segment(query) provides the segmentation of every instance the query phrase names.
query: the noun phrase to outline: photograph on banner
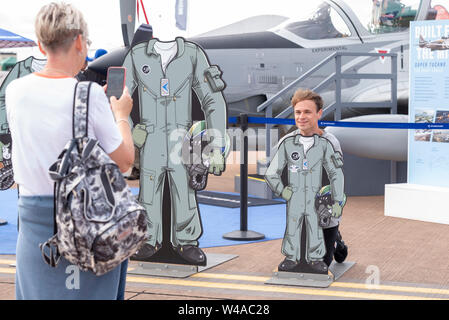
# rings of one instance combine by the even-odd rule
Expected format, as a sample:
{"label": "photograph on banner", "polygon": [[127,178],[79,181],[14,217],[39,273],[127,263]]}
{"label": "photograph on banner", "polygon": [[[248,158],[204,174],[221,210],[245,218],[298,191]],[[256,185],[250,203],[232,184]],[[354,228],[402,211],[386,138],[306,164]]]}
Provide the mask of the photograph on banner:
{"label": "photograph on banner", "polygon": [[431,138],[432,130],[420,129],[419,130],[415,130],[415,138],[414,136],[415,141],[426,141],[426,142],[430,141]]}
{"label": "photograph on banner", "polygon": [[[436,20],[432,21],[411,21],[410,36],[410,88],[409,111],[409,122],[422,123],[439,123],[444,124],[449,123],[449,64],[447,60],[449,56],[449,20]],[[449,145],[444,142],[449,142],[449,130],[438,128],[431,131],[427,130],[409,130],[408,165],[408,183],[445,187],[449,187]],[[421,143],[425,141],[430,143]]]}
{"label": "photograph on banner", "polygon": [[445,142],[445,143],[449,142],[449,132],[446,130],[434,130],[433,136],[432,138],[432,142]]}
{"label": "photograph on banner", "polygon": [[[434,121],[435,111],[433,110],[416,110],[415,115],[415,123],[433,123]],[[417,141],[421,141],[428,142],[431,140],[432,130],[424,129],[417,129],[419,130],[415,130],[414,140]]]}
{"label": "photograph on banner", "polygon": [[435,123],[449,123],[449,111],[447,110],[437,110],[435,119]]}

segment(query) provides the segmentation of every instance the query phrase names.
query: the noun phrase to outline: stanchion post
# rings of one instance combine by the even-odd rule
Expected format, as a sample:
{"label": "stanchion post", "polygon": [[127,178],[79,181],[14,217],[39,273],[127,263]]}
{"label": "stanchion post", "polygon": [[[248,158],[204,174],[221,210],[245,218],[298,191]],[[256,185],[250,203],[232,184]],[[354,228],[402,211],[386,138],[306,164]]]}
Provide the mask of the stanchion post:
{"label": "stanchion post", "polygon": [[248,114],[240,114],[240,124],[243,136],[243,149],[240,155],[240,217],[240,231],[247,231],[248,229],[247,223],[248,217],[247,213],[248,209],[247,203],[248,199],[248,138],[246,133],[248,128]]}
{"label": "stanchion post", "polygon": [[244,241],[253,240],[259,240],[265,238],[263,234],[256,232],[248,230],[248,138],[246,132],[248,128],[248,114],[241,114],[238,118],[243,137],[243,149],[240,154],[240,225],[240,230],[230,232],[223,235],[223,239]]}

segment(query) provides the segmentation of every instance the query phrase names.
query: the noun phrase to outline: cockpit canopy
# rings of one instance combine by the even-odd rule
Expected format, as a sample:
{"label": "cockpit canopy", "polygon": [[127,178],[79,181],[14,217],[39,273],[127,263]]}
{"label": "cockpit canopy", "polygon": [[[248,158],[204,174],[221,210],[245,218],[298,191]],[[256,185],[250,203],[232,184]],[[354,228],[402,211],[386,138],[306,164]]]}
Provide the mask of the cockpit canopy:
{"label": "cockpit canopy", "polygon": [[[364,28],[371,34],[378,34],[407,31],[411,21],[417,20],[420,9],[426,13],[421,16],[426,20],[434,20],[449,19],[449,0],[432,0],[428,1],[416,0],[359,0],[350,2],[350,7]],[[301,16],[292,18],[282,24],[282,28],[289,31],[302,38],[310,40],[339,38],[352,36],[351,32],[352,28],[348,26],[349,20],[342,17],[341,13],[338,11],[326,1],[321,3],[313,10]]]}
{"label": "cockpit canopy", "polygon": [[284,28],[296,35],[309,40],[337,38],[350,36],[350,31],[341,17],[327,2],[323,2],[304,19],[300,19],[296,21],[286,24]]}

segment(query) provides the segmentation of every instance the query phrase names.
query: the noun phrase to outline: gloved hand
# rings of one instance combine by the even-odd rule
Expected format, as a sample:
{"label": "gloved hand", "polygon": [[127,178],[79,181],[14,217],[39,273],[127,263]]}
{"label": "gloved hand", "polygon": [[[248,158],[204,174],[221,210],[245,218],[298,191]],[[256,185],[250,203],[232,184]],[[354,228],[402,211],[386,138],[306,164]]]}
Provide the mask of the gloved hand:
{"label": "gloved hand", "polygon": [[224,170],[224,158],[220,150],[217,148],[212,151],[209,155],[205,156],[203,156],[204,164],[209,166],[209,173],[216,175],[221,175],[221,174]]}
{"label": "gloved hand", "polygon": [[200,163],[201,164],[196,164],[190,165],[188,166],[189,178],[189,184],[192,189],[198,191],[202,190],[206,187],[207,183],[207,179],[208,173],[209,168],[204,165]]}
{"label": "gloved hand", "polygon": [[337,201],[336,200],[332,206],[332,216],[336,218],[339,218],[342,214],[342,210],[343,206]]}
{"label": "gloved hand", "polygon": [[132,135],[134,143],[136,147],[141,148],[144,146],[146,139],[147,135],[146,126],[142,124],[137,124],[132,130]]}
{"label": "gloved hand", "polygon": [[290,186],[286,186],[285,188],[284,186],[283,192],[282,190],[281,196],[284,200],[289,201],[292,196],[293,192],[291,187]]}

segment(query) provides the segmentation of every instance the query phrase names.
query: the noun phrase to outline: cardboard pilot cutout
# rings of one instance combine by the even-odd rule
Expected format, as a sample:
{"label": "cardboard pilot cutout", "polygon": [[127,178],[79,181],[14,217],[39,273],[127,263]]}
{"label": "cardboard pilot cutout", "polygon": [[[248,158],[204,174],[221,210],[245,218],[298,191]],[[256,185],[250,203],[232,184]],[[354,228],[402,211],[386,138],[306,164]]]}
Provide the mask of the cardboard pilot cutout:
{"label": "cardboard pilot cutout", "polygon": [[221,72],[217,66],[210,66],[207,56],[199,46],[178,36],[174,41],[164,42],[155,39],[132,46],[125,57],[123,66],[127,68],[126,84],[131,94],[138,89],[140,122],[133,125],[133,139],[136,146],[140,151],[140,187],[139,200],[147,209],[149,240],[132,258],[136,260],[198,265],[206,265],[206,256],[198,247],[198,240],[202,233],[202,226],[196,198],[196,191],[192,188],[188,166],[182,159],[182,142],[192,125],[192,89],[198,98],[208,131],[208,152],[203,151],[203,161],[207,164],[209,173],[219,175],[224,171],[225,161],[222,151],[226,145],[225,138],[227,119],[227,109],[222,91],[226,87],[221,78]]}
{"label": "cardboard pilot cutout", "polygon": [[11,136],[7,120],[5,98],[6,87],[14,80],[29,74],[42,70],[46,63],[46,60],[37,59],[31,56],[26,59],[18,62],[17,62],[0,85],[0,190],[5,190],[10,188],[14,183],[13,176],[13,172],[11,160]]}
{"label": "cardboard pilot cutout", "polygon": [[[278,271],[328,274],[327,265],[322,261],[326,251],[322,228],[328,222],[329,216],[325,214],[329,206],[326,202],[326,192],[330,192],[333,203],[331,207],[333,216],[339,217],[345,202],[344,188],[343,161],[342,156],[339,152],[335,152],[331,143],[326,139],[317,135],[312,135],[313,143],[308,150],[304,150],[304,146],[301,142],[302,137],[299,133],[288,136],[280,141],[277,151],[266,172],[265,179],[270,187],[277,196],[282,196],[287,202],[287,214],[286,229],[282,245],[282,253],[287,257],[278,267]],[[323,166],[326,171],[330,182],[330,187],[321,191],[322,173]],[[286,166],[288,170],[287,184],[282,182],[282,172]]]}

